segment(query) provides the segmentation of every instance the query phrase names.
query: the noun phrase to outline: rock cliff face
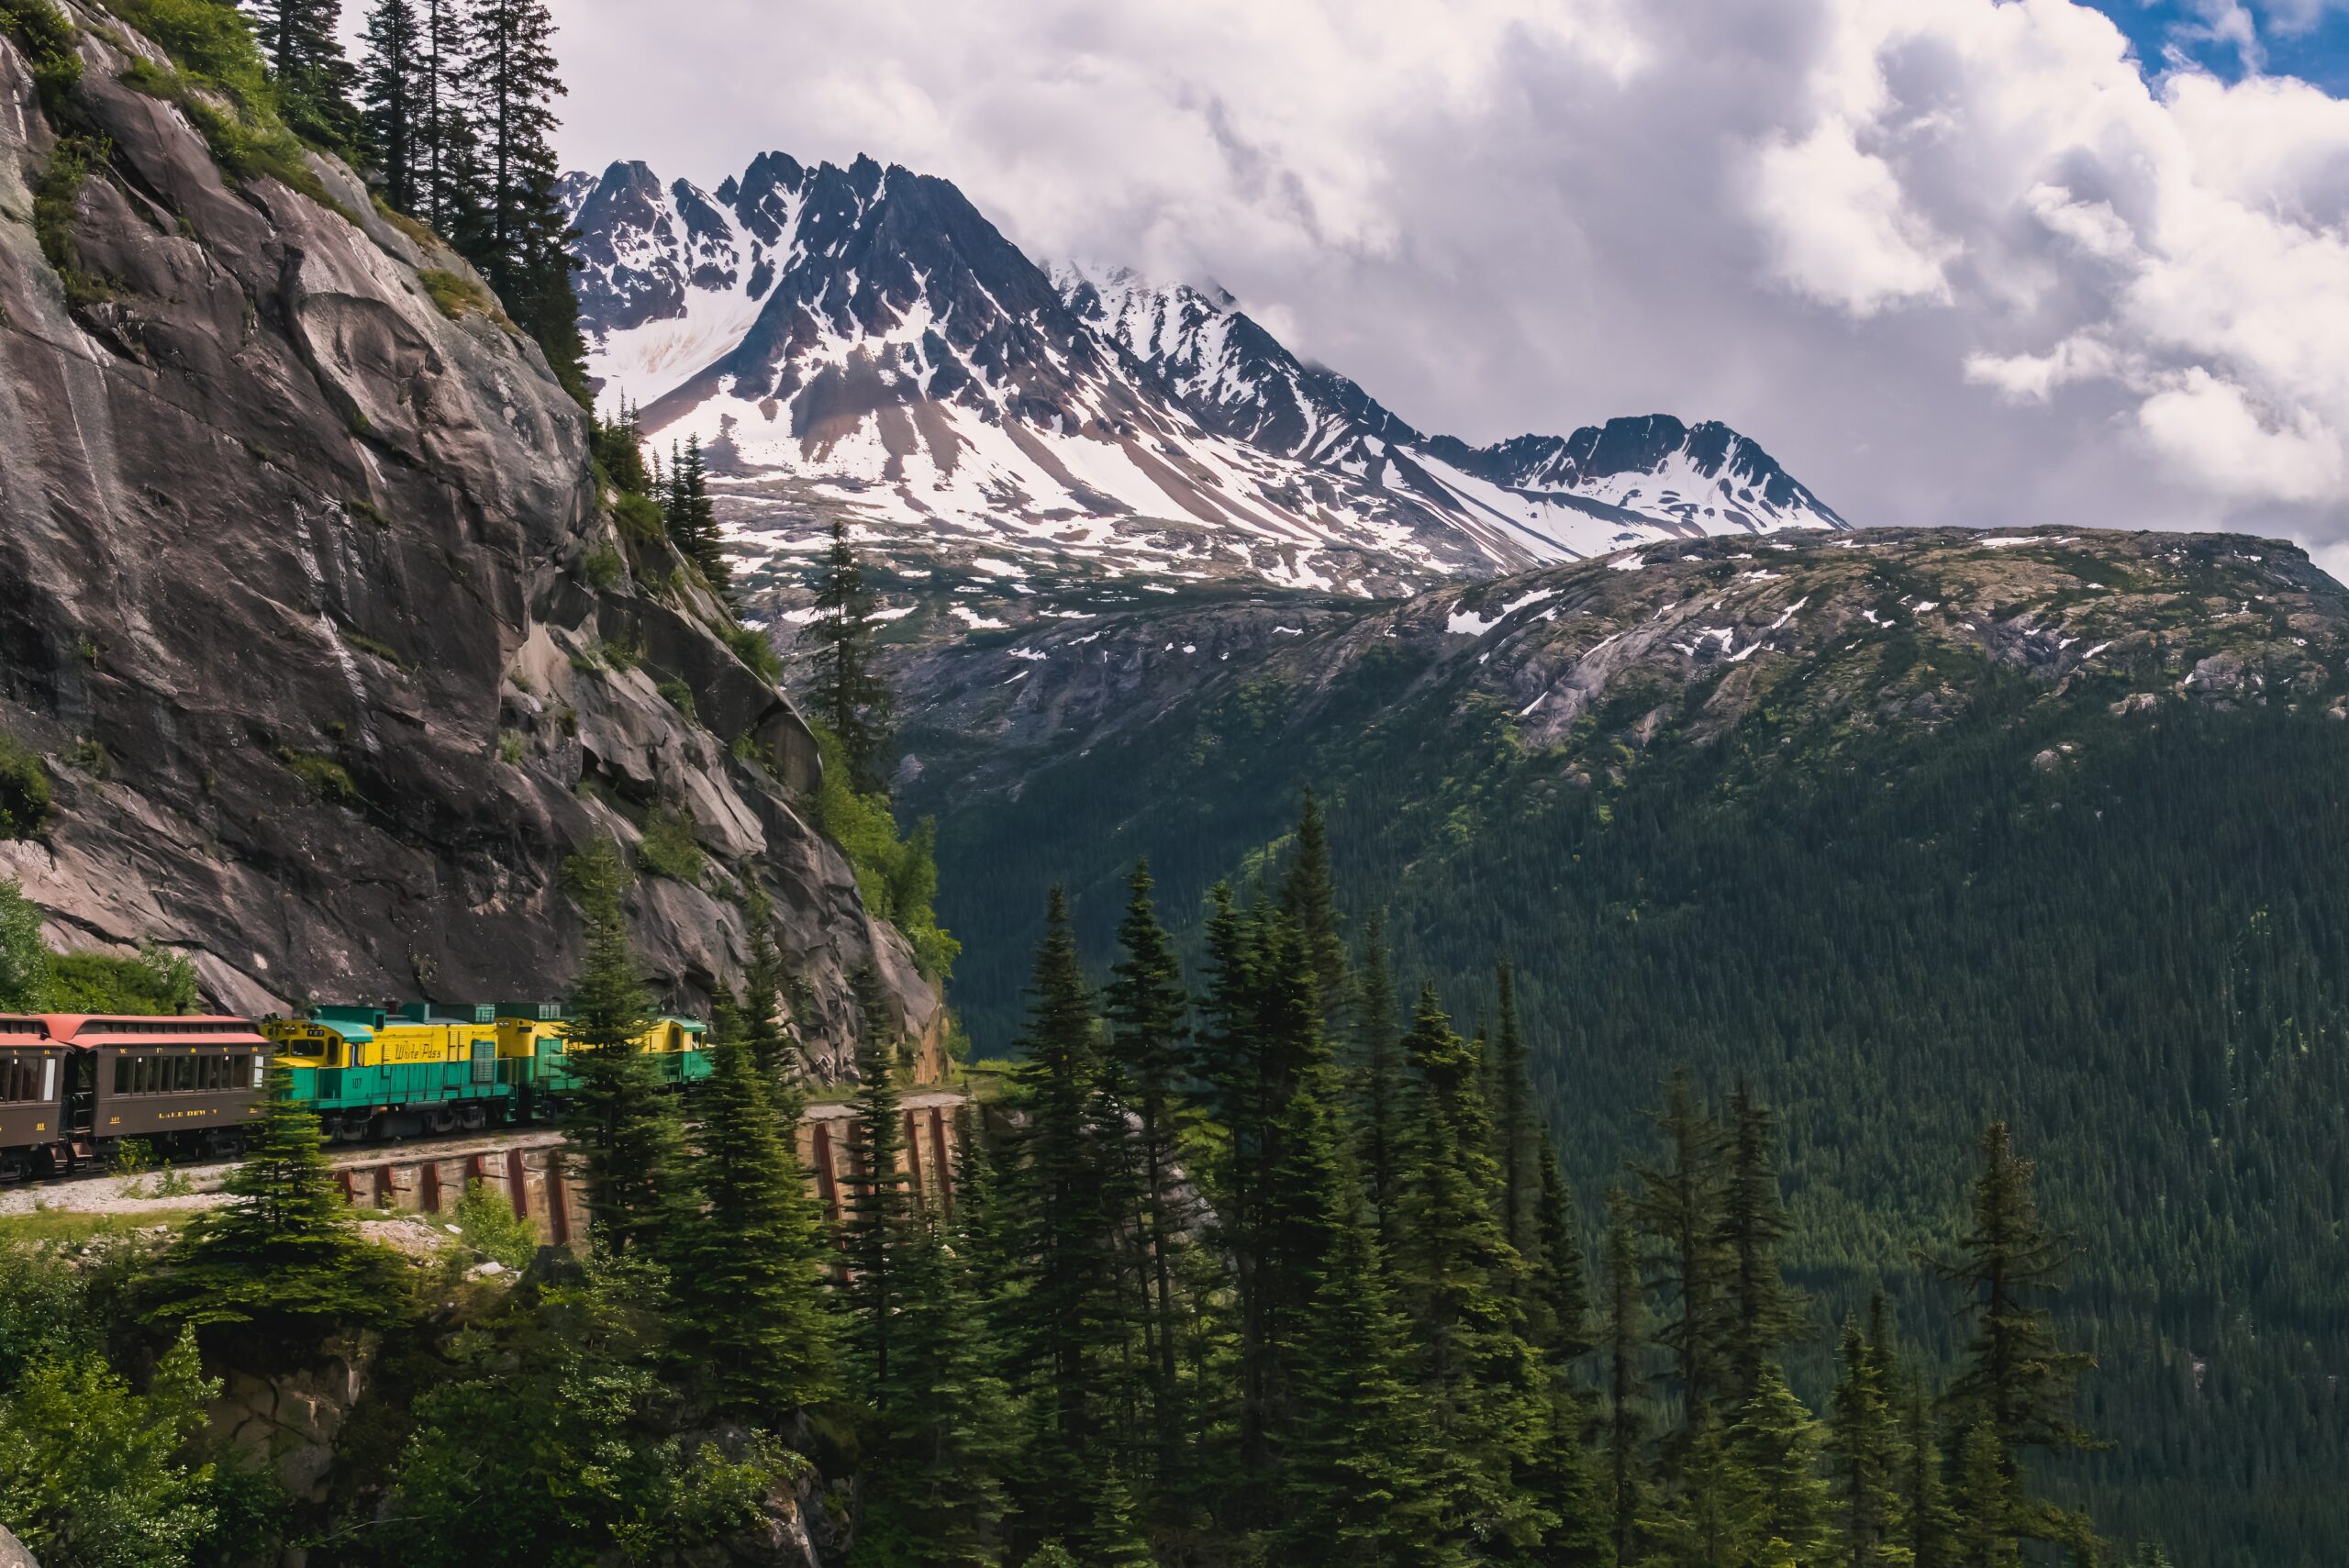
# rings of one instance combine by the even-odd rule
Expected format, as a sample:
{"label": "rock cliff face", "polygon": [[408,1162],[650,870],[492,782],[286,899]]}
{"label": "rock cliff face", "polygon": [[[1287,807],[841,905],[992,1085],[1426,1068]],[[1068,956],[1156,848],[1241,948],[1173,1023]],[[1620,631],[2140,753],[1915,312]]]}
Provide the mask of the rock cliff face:
{"label": "rock cliff face", "polygon": [[[940,1004],[895,932],[867,917],[848,865],[803,812],[816,765],[805,726],[780,694],[729,651],[723,609],[687,584],[666,549],[618,533],[592,474],[584,419],[465,265],[419,228],[380,212],[347,168],[312,155],[308,195],[273,177],[226,175],[190,116],[154,88],[169,61],[106,12],[72,6],[80,84],[45,110],[24,48],[0,39],[0,728],[45,759],[55,806],[39,838],[0,844],[0,874],[18,875],[68,948],[160,941],[188,952],[216,1003],[254,1012],[333,996],[511,997],[561,992],[581,933],[559,882],[562,858],[599,834],[635,845],[648,822],[692,834],[707,864],[693,881],[645,874],[630,897],[645,961],[678,1006],[740,973],[740,891],[753,878],[769,888],[816,1006],[807,1024],[836,1064],[849,1014],[847,972],[875,961],[918,1033],[933,1029]],[[61,137],[92,163],[76,189],[56,178]]]}

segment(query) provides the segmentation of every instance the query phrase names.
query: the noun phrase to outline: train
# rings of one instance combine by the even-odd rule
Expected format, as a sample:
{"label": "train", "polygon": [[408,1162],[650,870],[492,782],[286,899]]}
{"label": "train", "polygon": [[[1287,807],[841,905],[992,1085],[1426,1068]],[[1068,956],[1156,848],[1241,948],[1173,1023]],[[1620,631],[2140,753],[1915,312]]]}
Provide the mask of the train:
{"label": "train", "polygon": [[[262,1114],[266,1070],[273,1056],[288,1067],[295,1099],[313,1108],[328,1139],[353,1142],[560,1120],[579,1082],[568,1059],[568,1020],[556,1004],[320,1005],[291,1017],[0,1015],[0,1183],[116,1165],[126,1144],[138,1141],[150,1156],[172,1160],[234,1158]],[[689,1018],[663,1014],[636,1037],[663,1085],[684,1091],[710,1076],[706,1024]]]}

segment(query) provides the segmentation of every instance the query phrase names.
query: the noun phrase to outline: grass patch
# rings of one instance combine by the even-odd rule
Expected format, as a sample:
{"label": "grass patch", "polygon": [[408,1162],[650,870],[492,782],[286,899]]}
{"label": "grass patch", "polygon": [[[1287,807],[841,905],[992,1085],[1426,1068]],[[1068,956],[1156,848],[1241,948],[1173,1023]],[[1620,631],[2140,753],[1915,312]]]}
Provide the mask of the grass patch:
{"label": "grass patch", "polygon": [[25,1213],[0,1215],[0,1246],[83,1243],[101,1236],[128,1236],[161,1224],[177,1231],[194,1217],[189,1211],[160,1211],[149,1214],[113,1214],[38,1209]]}
{"label": "grass patch", "polygon": [[499,313],[496,304],[484,286],[474,279],[440,269],[423,269],[417,274],[429,296],[444,316],[452,320],[459,320],[468,313],[477,313],[495,318]]}
{"label": "grass patch", "polygon": [[497,744],[498,754],[502,762],[511,765],[520,766],[525,755],[525,738],[519,731],[505,729],[500,732]]}
{"label": "grass patch", "polygon": [[695,719],[696,716],[694,698],[690,688],[681,680],[672,679],[659,683],[657,689],[660,695],[688,719]]}
{"label": "grass patch", "polygon": [[696,839],[692,817],[683,810],[666,806],[654,808],[649,817],[636,851],[636,862],[645,871],[693,886],[698,886],[706,867],[706,857]]}
{"label": "grass patch", "polygon": [[76,740],[63,755],[69,765],[95,779],[103,780],[110,774],[111,756],[103,743],[92,739],[84,738]]}
{"label": "grass patch", "polygon": [[422,248],[429,250],[441,246],[442,242],[438,235],[425,224],[394,207],[379,194],[373,196],[373,208],[383,220]]}
{"label": "grass patch", "polygon": [[340,639],[349,646],[370,654],[405,672],[408,667],[406,661],[387,644],[346,627],[337,624],[335,629]]}
{"label": "grass patch", "polygon": [[340,762],[323,754],[280,747],[277,756],[281,763],[322,799],[340,804],[351,804],[358,798],[358,792],[351,775]]}
{"label": "grass patch", "polygon": [[52,801],[47,771],[38,755],[6,733],[0,731],[0,839],[25,839],[34,836],[48,820]]}

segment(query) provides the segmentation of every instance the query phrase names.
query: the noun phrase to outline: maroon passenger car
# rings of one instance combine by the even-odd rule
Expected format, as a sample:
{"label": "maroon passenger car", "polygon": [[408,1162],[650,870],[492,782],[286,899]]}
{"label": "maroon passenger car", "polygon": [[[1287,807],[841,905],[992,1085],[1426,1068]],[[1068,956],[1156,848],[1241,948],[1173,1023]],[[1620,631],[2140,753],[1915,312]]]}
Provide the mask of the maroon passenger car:
{"label": "maroon passenger car", "polygon": [[130,1017],[56,1015],[41,1019],[52,1038],[71,1048],[70,1084],[65,1092],[64,1116],[74,1161],[108,1158],[122,1140],[140,1139],[158,1155],[179,1158],[233,1155],[242,1148],[245,1127],[261,1115],[261,1092],[269,1044],[248,1019],[224,1017]]}
{"label": "maroon passenger car", "polygon": [[70,1075],[70,1046],[52,1038],[48,1018],[40,1017],[0,1015],[0,1180],[18,1180],[37,1172],[61,1166],[68,1157],[62,1101]]}

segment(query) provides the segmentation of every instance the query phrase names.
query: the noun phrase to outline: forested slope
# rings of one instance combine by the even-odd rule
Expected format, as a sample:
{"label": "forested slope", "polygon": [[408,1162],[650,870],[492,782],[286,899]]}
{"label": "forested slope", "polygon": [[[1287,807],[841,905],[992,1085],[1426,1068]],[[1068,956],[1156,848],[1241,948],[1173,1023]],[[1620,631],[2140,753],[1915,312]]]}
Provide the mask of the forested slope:
{"label": "forested slope", "polygon": [[[953,746],[1012,742],[1017,789],[939,790],[944,918],[966,941],[959,994],[981,1050],[997,1048],[1044,885],[1068,883],[1081,929],[1107,929],[1122,866],[1148,853],[1172,912],[1193,910],[1208,880],[1261,865],[1305,786],[1328,799],[1340,886],[1361,917],[1379,896],[1408,980],[1430,974],[1464,1018],[1484,1004],[1494,958],[1515,959],[1538,1082],[1585,1195],[1639,1142],[1663,1073],[1685,1062],[1719,1093],[1743,1079],[1787,1116],[1787,1195],[1802,1241],[1789,1262],[1837,1318],[1873,1275],[1938,1239],[1968,1129],[2004,1116],[2040,1157],[2047,1207],[2087,1251],[2068,1313],[2102,1359],[2091,1416],[2117,1446],[2096,1462],[2099,1510],[2204,1562],[2320,1563],[2349,1535],[2343,1499],[2318,1480],[2349,1464],[2338,1373],[2349,1356],[2349,1302],[2336,1267],[2349,1174],[2336,1130],[2349,1091],[2339,872],[2349,863],[2349,725],[2340,718],[2343,592],[2285,546],[2219,538],[2075,534],[1989,543],[1943,532],[1742,557],[1732,544],[1653,551],[1638,572],[1584,565],[1371,610],[1276,604],[1174,607],[1023,642],[1012,696],[966,667],[946,726],[910,737],[926,778],[965,780]],[[1052,760],[1017,751],[1030,701],[1080,735]],[[1133,650],[1167,653],[1197,652],[1165,677],[1117,675]],[[1932,1331],[1916,1299],[1899,1304],[1920,1336]]]}

